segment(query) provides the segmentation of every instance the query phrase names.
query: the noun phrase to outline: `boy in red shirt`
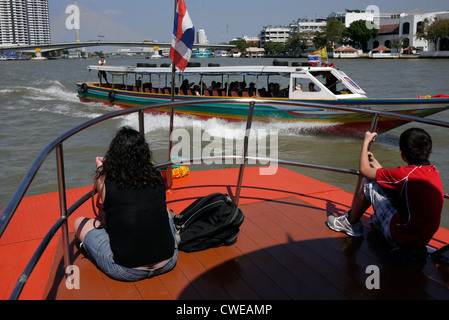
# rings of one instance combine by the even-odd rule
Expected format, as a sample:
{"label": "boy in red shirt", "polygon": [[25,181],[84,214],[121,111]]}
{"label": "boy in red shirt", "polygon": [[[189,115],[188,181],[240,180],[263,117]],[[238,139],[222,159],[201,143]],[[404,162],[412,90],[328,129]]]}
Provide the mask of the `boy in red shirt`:
{"label": "boy in red shirt", "polygon": [[435,167],[431,165],[428,159],[432,149],[432,140],[426,131],[416,128],[411,128],[402,133],[400,139],[400,150],[402,159],[409,165],[392,169],[384,169],[369,150],[370,143],[374,141],[377,133],[366,132],[360,157],[359,171],[361,175],[367,179],[364,186],[364,192],[360,192],[351,209],[345,215],[338,217],[332,216],[328,217],[327,225],[333,230],[346,233],[351,236],[358,237],[363,236],[363,229],[360,219],[366,210],[372,205],[374,212],[369,223],[382,232],[386,239],[394,248],[392,252],[396,251],[410,255],[417,252],[425,252],[426,246],[439,227],[444,198],[443,187],[439,173]]}

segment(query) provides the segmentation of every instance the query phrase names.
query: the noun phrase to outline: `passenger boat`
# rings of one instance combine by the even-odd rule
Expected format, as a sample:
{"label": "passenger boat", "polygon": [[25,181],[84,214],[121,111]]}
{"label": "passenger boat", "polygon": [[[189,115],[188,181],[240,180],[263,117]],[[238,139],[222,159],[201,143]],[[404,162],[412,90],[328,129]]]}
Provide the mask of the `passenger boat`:
{"label": "passenger boat", "polygon": [[203,48],[196,48],[192,53],[194,58],[207,58],[212,57],[212,55],[211,51]]}
{"label": "passenger boat", "polygon": [[30,60],[30,57],[22,54],[21,53],[11,52],[5,52],[2,54],[2,58],[0,60]]}
{"label": "passenger boat", "polygon": [[[77,142],[87,128],[124,115],[135,114],[141,119],[150,108],[180,107],[187,102],[176,102],[116,111],[81,124],[57,138],[42,151],[21,183],[13,197],[0,216],[0,299],[123,300],[183,300],[180,305],[188,308],[194,306],[188,300],[220,300],[220,306],[235,304],[224,300],[236,300],[237,304],[248,307],[248,300],[270,300],[268,304],[274,304],[272,313],[297,310],[297,303],[277,305],[273,300],[328,299],[400,299],[449,299],[449,265],[437,257],[439,252],[448,252],[449,230],[440,228],[428,246],[429,257],[424,261],[407,266],[397,266],[390,261],[386,244],[368,225],[369,210],[363,218],[365,236],[357,239],[329,230],[324,223],[328,214],[340,215],[351,206],[353,194],[291,170],[295,166],[333,171],[358,176],[357,170],[290,161],[277,160],[280,166],[273,175],[260,175],[260,166],[247,166],[247,143],[243,149],[240,167],[211,170],[199,170],[174,181],[167,193],[168,207],[178,213],[199,197],[215,192],[229,193],[246,215],[237,242],[233,245],[191,253],[180,252],[177,265],[173,270],[163,275],[133,283],[115,281],[106,276],[78,249],[73,230],[73,221],[80,216],[95,217],[91,206],[92,186],[79,186],[67,191],[64,176],[64,149],[77,148],[70,140],[74,135]],[[42,165],[52,152],[56,152],[59,192],[24,197],[39,170],[54,170],[54,166]],[[425,119],[425,123],[449,129],[449,122]],[[164,305],[164,312],[175,312],[180,304]],[[216,313],[229,314],[230,310],[217,307]],[[145,133],[145,121],[139,121],[139,130]],[[249,115],[245,126],[250,130],[252,122]],[[162,167],[172,164],[170,160],[156,165]],[[338,154],[333,161],[338,166]],[[251,130],[244,132],[248,138]]]}
{"label": "passenger boat", "polygon": [[[331,65],[312,66],[308,63],[298,63],[291,67],[278,62],[276,66],[255,66],[221,67],[214,64],[208,67],[200,67],[199,63],[187,67],[185,71],[176,73],[176,83],[174,99],[184,101],[201,101],[207,99],[213,99],[199,108],[188,106],[177,109],[175,114],[203,118],[217,117],[232,121],[243,121],[247,114],[249,100],[258,101],[262,99],[269,100],[263,104],[257,104],[254,114],[255,121],[303,122],[313,126],[314,130],[349,135],[355,135],[367,130],[372,117],[370,114],[346,112],[345,107],[357,107],[361,109],[396,112],[405,115],[425,117],[449,108],[449,98],[395,99],[368,99],[365,91],[342,71]],[[103,66],[94,65],[88,66],[89,74],[100,72],[108,74],[110,83],[98,82],[86,82],[77,84],[79,99],[84,102],[94,101],[126,107],[132,107],[171,100],[171,67],[163,64],[159,67]],[[405,123],[405,120],[379,118],[379,132],[384,132]],[[299,104],[315,102],[325,103],[336,107],[332,111]],[[236,103],[228,104],[216,104],[213,100],[218,100],[224,98],[232,98]],[[170,112],[170,107],[153,111],[162,113]],[[298,104],[295,108],[282,103],[291,102]],[[197,87],[181,85],[186,82],[190,85],[195,83]],[[311,83],[314,87],[313,91],[308,90]],[[277,88],[277,84],[284,87]]]}

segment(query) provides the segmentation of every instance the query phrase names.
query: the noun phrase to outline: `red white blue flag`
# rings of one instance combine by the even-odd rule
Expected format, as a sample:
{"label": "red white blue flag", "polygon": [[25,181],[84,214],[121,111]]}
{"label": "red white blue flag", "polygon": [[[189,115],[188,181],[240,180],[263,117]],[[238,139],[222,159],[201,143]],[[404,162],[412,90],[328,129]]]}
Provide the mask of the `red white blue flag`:
{"label": "red white blue flag", "polygon": [[195,34],[195,30],[191,19],[187,11],[186,6],[184,0],[179,0],[175,16],[173,35],[171,45],[170,54],[170,58],[181,71],[184,71],[191,57]]}

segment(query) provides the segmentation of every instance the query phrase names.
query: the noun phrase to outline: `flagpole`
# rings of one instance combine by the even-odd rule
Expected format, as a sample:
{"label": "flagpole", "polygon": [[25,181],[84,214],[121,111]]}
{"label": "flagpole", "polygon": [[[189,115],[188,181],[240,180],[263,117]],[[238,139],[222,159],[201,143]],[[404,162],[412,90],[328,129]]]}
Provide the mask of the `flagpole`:
{"label": "flagpole", "polygon": [[[172,62],[172,74],[171,91],[171,99],[172,103],[174,101],[175,93],[175,80],[176,66],[174,62]],[[174,18],[176,18],[176,13],[178,5],[178,0],[175,0],[174,13]],[[171,118],[171,124],[172,122],[172,116]],[[173,110],[173,106],[172,109]],[[172,112],[173,115],[173,111]]]}
{"label": "flagpole", "polygon": [[[174,109],[173,105],[171,106],[170,119],[169,144],[169,161],[173,161],[171,156],[173,144],[172,135],[174,128]],[[174,102],[175,94],[175,82],[176,66],[173,60],[172,62],[172,67],[171,90],[171,101]],[[172,187],[172,167],[170,164],[167,169],[166,178],[166,188],[169,189]],[[176,13],[178,5],[178,0],[174,0],[174,20],[176,17]]]}

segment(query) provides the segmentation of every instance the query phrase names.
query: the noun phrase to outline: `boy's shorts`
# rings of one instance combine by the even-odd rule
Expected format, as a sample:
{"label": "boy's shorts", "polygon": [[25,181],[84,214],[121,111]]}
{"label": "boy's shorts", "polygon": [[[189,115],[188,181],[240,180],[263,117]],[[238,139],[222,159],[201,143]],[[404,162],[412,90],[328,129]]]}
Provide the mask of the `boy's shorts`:
{"label": "boy's shorts", "polygon": [[390,224],[393,217],[397,212],[397,210],[394,206],[391,200],[385,192],[379,185],[376,181],[369,180],[365,180],[364,188],[364,192],[365,196],[372,205],[374,212],[370,219],[370,224],[376,224],[382,232],[387,241],[394,245],[395,245],[393,240],[391,236],[390,228]]}

